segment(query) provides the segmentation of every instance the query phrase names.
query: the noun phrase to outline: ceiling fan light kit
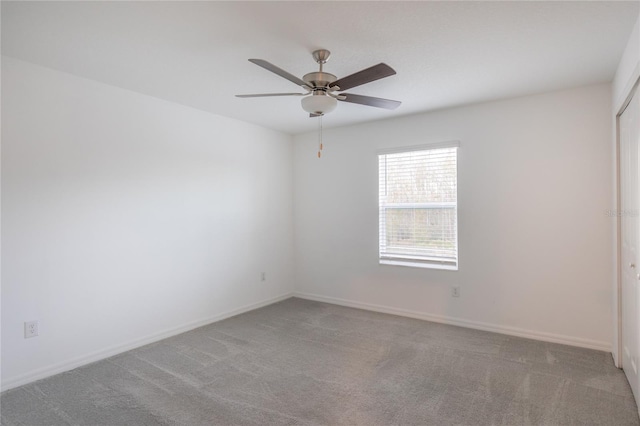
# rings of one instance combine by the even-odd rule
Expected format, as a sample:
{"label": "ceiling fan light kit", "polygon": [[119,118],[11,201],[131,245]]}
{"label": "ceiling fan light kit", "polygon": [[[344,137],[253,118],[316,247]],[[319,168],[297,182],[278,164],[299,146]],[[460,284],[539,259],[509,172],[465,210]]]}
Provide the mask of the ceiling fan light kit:
{"label": "ceiling fan light kit", "polygon": [[362,85],[370,82],[396,74],[392,68],[383,63],[376,65],[343,78],[339,79],[334,75],[323,71],[323,66],[328,60],[331,54],[328,50],[320,49],[312,53],[313,58],[319,65],[319,71],[306,74],[301,79],[264,60],[258,59],[249,59],[249,61],[278,75],[302,87],[307,93],[276,93],[241,95],[235,95],[242,98],[255,97],[292,96],[303,96],[301,103],[303,110],[309,113],[310,117],[320,117],[334,110],[340,101],[393,110],[399,106],[402,102],[374,97],[337,92]]}
{"label": "ceiling fan light kit", "polygon": [[322,93],[315,93],[311,96],[304,97],[301,101],[302,108],[307,112],[315,116],[327,114],[335,109],[337,105],[337,99]]}

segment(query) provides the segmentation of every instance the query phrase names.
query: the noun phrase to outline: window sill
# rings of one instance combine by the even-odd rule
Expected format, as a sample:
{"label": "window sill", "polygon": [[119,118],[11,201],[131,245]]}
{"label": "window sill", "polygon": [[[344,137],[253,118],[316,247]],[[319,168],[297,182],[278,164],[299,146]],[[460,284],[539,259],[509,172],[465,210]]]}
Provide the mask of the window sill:
{"label": "window sill", "polygon": [[386,260],[380,259],[378,264],[385,265],[402,266],[429,269],[431,269],[457,271],[459,267],[456,265],[451,265],[431,263],[417,262],[406,261],[392,260]]}

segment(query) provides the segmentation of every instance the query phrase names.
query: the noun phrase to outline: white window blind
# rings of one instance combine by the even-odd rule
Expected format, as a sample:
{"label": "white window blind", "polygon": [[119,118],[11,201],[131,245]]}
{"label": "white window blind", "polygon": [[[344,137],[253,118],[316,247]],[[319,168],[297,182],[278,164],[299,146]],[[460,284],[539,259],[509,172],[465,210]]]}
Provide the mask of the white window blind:
{"label": "white window blind", "polygon": [[423,147],[412,151],[379,154],[379,253],[380,263],[397,264],[428,267],[443,267],[449,269],[457,269],[458,259],[457,220],[457,146],[430,148]]}

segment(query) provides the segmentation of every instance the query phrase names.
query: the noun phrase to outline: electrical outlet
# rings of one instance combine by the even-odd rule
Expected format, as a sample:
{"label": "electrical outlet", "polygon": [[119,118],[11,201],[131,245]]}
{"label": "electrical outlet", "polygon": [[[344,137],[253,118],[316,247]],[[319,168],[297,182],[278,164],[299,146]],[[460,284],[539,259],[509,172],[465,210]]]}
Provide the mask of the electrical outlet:
{"label": "electrical outlet", "polygon": [[39,335],[39,321],[35,320],[35,321],[24,322],[24,337],[26,338],[30,338],[35,337]]}
{"label": "electrical outlet", "polygon": [[458,286],[453,286],[451,290],[451,293],[452,297],[460,297],[460,287]]}
{"label": "electrical outlet", "polygon": [[266,281],[266,274],[267,273],[263,272],[261,274],[261,281]]}

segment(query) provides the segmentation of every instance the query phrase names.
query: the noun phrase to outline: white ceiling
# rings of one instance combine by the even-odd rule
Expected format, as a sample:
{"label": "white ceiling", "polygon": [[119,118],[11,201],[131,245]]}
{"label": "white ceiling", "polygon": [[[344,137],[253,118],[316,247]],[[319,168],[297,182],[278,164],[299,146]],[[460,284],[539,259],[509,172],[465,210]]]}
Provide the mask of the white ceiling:
{"label": "white ceiling", "polygon": [[310,119],[300,106],[300,97],[243,99],[235,98],[233,94],[297,91],[297,86],[247,61],[248,57],[264,59],[298,76],[317,70],[309,52],[321,47],[331,50],[332,56],[325,70],[341,77],[383,61],[397,70],[397,75],[349,90],[354,93],[398,100],[404,102],[395,112],[341,102],[324,120],[325,128],[507,97],[611,81],[638,13],[638,2],[271,2],[2,2],[2,54],[135,91],[292,134],[317,129],[317,119]]}

